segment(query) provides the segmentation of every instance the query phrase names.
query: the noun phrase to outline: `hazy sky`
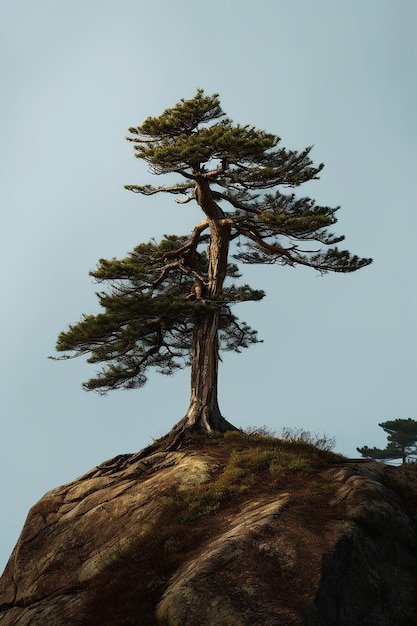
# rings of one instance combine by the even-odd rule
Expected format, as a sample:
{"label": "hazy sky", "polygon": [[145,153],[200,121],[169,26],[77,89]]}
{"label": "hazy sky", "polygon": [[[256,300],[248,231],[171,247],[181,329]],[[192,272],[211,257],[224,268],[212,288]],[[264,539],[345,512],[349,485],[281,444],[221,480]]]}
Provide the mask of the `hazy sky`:
{"label": "hazy sky", "polygon": [[252,124],[280,136],[285,147],[296,150],[314,144],[313,161],[326,164],[320,180],[298,191],[324,205],[342,205],[334,232],[346,235],[346,247],[357,255],[375,258],[372,266],[353,274],[319,276],[310,268],[244,267],[244,280],[268,293],[263,302],[242,304],[235,312],[257,330],[264,342],[238,355],[226,354],[220,369],[220,403],[224,416],[238,426],[265,425],[278,432],[285,425],[337,437],[336,451],[357,457],[356,445],[385,446],[386,438],[378,422],[399,418],[416,418],[416,218],[417,6],[414,0],[257,0],[212,0],[208,3],[188,0],[4,0],[0,3],[1,129],[0,159],[2,304],[1,309],[1,485],[0,570],[7,561],[30,507],[49,489],[69,481],[116,454],[136,451],[167,432],[186,412],[190,395],[188,369],[171,378],[152,375],[145,390],[115,392],[105,397],[82,391],[80,383],[94,374],[94,367],[81,360],[51,362],[57,334],[86,313],[98,312],[94,285],[88,273],[101,257],[125,256],[135,245],[166,233],[186,234],[201,217],[195,204],[176,205],[172,197],[147,198],[124,191],[123,184],[160,183],[133,157],[132,146],[123,140],[128,128],[194,94],[197,87],[220,94],[223,109],[235,122]]}

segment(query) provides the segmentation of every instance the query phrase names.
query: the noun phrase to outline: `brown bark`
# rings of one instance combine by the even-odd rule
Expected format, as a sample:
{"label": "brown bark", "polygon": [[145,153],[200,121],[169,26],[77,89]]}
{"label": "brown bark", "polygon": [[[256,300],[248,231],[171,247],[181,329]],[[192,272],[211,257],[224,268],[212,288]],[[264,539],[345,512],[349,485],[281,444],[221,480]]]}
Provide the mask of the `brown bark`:
{"label": "brown bark", "polygon": [[[221,414],[218,402],[218,374],[219,352],[218,337],[219,311],[217,310],[203,318],[196,328],[194,333],[191,357],[191,396],[189,408],[185,416],[173,429],[174,434],[179,434],[187,431],[202,432],[237,430]],[[226,222],[224,213],[214,201],[207,180],[202,177],[196,181],[196,200],[206,215],[210,230],[210,242],[208,250],[208,281],[199,297],[209,302],[218,303],[221,299],[223,285],[227,272],[227,267],[230,237],[230,223]]]}
{"label": "brown bark", "polygon": [[195,331],[192,353],[191,382],[191,396],[189,408],[184,418],[185,422],[185,427],[195,431],[204,432],[216,431],[223,432],[234,428],[221,414],[218,403],[218,364],[219,360],[218,351],[218,311],[204,318]]}

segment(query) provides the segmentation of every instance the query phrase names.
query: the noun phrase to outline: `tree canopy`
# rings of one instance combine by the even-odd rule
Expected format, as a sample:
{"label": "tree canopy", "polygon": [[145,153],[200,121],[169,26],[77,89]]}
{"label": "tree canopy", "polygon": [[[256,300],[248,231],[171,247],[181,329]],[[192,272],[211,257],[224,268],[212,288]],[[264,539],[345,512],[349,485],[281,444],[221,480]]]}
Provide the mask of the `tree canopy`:
{"label": "tree canopy", "polygon": [[149,117],[139,126],[129,128],[128,141],[132,144],[135,157],[144,161],[153,175],[166,177],[167,181],[163,186],[126,184],[126,189],[144,196],[166,194],[174,196],[177,204],[193,202],[199,215],[191,234],[165,235],[162,240],[141,243],[124,259],[100,259],[97,269],[90,273],[98,282],[107,284],[107,290],[97,294],[103,312],[96,315],[84,315],[80,321],[58,336],[57,351],[66,353],[65,358],[89,354],[88,362],[104,364],[97,375],[84,384],[85,389],[103,392],[118,388],[139,388],[145,383],[148,371],[153,367],[163,375],[191,364],[191,399],[189,409],[178,427],[206,431],[234,428],[221,414],[217,398],[219,349],[239,351],[258,341],[256,332],[232,313],[232,307],[240,302],[261,300],[265,293],[239,282],[241,266],[248,263],[311,267],[321,273],[333,272],[350,273],[369,265],[372,259],[359,257],[337,247],[344,238],[328,231],[336,222],[337,207],[319,206],[311,198],[296,195],[292,190],[319,177],[323,164],[315,166],[310,158],[311,146],[299,151],[280,147],[280,137],[248,125],[235,124],[223,113],[217,93],[209,97],[199,88],[190,100],[183,99],[157,117]]}
{"label": "tree canopy", "polygon": [[417,420],[407,419],[399,419],[388,421],[378,424],[387,433],[388,443],[385,449],[380,449],[375,447],[371,448],[367,446],[356,449],[361,453],[363,457],[381,460],[390,460],[401,459],[404,464],[409,456],[415,456],[417,452]]}

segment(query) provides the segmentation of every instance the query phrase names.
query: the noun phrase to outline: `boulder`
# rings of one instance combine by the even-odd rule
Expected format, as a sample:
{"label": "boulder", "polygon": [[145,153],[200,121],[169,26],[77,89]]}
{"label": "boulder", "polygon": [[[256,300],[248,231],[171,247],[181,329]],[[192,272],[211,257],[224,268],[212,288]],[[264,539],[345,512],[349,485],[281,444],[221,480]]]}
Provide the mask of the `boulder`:
{"label": "boulder", "polygon": [[46,494],[30,511],[17,544],[0,581],[0,626],[79,624],[169,626],[293,626],[410,626],[417,624],[416,601],[417,568],[415,519],[417,498],[417,472],[376,463],[354,463],[306,445],[232,433],[216,440],[195,439],[181,450],[171,451],[154,446],[140,453],[116,457],[75,480]]}

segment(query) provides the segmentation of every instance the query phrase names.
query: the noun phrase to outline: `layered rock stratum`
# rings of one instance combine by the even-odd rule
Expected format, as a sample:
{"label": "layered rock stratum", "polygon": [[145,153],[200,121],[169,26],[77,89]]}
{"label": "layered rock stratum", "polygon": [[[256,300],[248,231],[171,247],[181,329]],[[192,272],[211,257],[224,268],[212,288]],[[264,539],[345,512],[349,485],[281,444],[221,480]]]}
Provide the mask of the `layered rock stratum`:
{"label": "layered rock stratum", "polygon": [[78,625],[143,626],[411,626],[417,623],[417,570],[416,545],[417,473],[411,469],[389,467],[379,463],[356,463],[302,443],[231,433],[218,439],[196,438],[177,451],[169,451],[155,445],[139,453],[120,456],[100,465],[71,483],[50,491],[32,508],[0,582],[0,626],[43,626]]}

